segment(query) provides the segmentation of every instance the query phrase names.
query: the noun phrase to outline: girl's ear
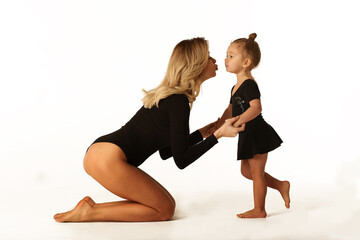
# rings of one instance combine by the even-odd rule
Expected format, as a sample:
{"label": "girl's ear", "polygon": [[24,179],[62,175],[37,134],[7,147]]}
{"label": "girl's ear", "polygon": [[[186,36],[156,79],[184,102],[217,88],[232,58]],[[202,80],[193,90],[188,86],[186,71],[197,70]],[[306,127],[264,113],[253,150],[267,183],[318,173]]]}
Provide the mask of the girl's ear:
{"label": "girl's ear", "polygon": [[250,58],[246,58],[244,62],[243,67],[247,68],[248,67],[250,66],[252,61],[251,60]]}

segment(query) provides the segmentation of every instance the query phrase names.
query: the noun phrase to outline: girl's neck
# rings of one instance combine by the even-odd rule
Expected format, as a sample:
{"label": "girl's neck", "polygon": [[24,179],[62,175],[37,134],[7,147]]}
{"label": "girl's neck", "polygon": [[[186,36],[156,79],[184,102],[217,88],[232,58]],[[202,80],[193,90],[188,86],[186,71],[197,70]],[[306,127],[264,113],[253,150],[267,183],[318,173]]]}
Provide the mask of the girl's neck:
{"label": "girl's neck", "polygon": [[251,74],[250,72],[243,72],[243,71],[237,74],[237,84],[240,84],[244,82],[245,80],[250,79],[254,79]]}

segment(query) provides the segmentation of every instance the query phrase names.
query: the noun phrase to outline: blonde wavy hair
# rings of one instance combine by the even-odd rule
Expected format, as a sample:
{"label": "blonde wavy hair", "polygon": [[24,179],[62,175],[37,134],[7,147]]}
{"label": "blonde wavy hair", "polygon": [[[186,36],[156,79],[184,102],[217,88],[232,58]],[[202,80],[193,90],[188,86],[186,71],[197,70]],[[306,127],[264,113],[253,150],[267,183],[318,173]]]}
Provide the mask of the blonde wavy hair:
{"label": "blonde wavy hair", "polygon": [[185,94],[189,100],[190,106],[195,101],[200,91],[201,82],[199,81],[199,77],[207,64],[209,56],[208,42],[203,38],[194,38],[181,41],[175,47],[170,58],[165,76],[159,86],[151,90],[147,91],[143,89],[145,95],[142,100],[145,108],[152,108],[154,105],[158,107],[160,100],[174,94]]}

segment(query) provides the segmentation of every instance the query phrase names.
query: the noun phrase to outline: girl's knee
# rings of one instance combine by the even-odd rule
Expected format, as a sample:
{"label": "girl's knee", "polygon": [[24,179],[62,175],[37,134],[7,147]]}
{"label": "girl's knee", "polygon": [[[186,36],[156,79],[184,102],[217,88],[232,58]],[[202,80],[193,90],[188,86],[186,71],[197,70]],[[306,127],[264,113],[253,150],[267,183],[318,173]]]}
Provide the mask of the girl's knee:
{"label": "girl's knee", "polygon": [[248,171],[241,169],[241,172],[242,176],[243,176],[248,179],[251,179],[251,176]]}
{"label": "girl's knee", "polygon": [[252,171],[251,174],[253,179],[261,179],[265,178],[265,172],[261,171]]}
{"label": "girl's knee", "polygon": [[247,167],[242,164],[241,167],[241,174],[246,178],[251,180],[252,178],[252,176],[248,167]]}

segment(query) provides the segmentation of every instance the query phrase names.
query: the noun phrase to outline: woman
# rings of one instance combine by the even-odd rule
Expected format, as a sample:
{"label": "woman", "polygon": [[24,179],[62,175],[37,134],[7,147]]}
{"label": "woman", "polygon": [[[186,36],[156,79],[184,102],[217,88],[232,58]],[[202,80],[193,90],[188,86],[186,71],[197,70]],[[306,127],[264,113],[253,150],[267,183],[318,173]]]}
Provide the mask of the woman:
{"label": "woman", "polygon": [[115,221],[162,221],[171,219],[174,214],[175,206],[175,201],[167,190],[143,171],[137,167],[145,161],[150,155],[159,150],[162,159],[173,157],[177,166],[182,169],[188,166],[217,143],[217,139],[224,137],[234,137],[244,128],[236,128],[232,125],[238,118],[229,119],[224,125],[214,132],[212,130],[215,123],[210,124],[196,131],[189,135],[189,121],[190,107],[195,100],[199,93],[201,84],[206,80],[216,75],[217,66],[215,60],[209,56],[208,43],[203,37],[182,41],[176,45],[171,56],[165,77],[158,87],[145,93],[143,100],[144,105],[127,124],[117,131],[99,138],[89,147],[84,159],[84,170],[109,191],[122,198],[128,200],[123,201],[97,204],[89,196],[82,199],[72,211],[55,215],[54,219],[59,222]]}

